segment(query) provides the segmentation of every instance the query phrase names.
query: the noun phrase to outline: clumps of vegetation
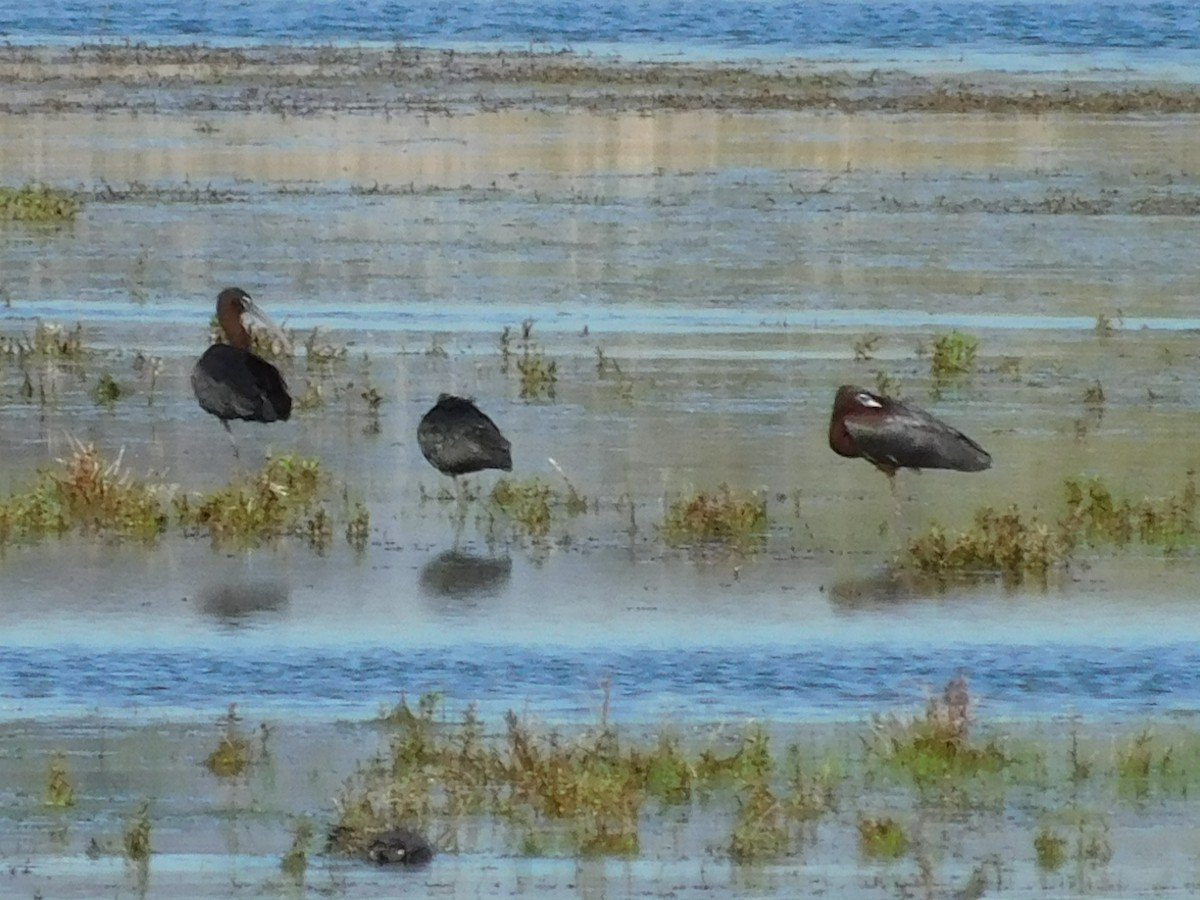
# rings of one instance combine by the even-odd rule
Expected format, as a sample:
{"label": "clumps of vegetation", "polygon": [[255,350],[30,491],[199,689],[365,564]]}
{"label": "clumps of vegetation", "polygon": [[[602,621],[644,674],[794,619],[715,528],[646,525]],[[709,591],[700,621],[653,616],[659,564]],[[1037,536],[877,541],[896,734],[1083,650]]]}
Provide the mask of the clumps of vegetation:
{"label": "clumps of vegetation", "polygon": [[1124,323],[1123,311],[1118,310],[1115,316],[1102,312],[1097,315],[1096,321],[1094,329],[1097,336],[1103,338],[1111,337],[1115,333],[1118,328],[1123,327]]}
{"label": "clumps of vegetation", "polygon": [[51,756],[46,773],[46,786],[44,804],[49,807],[62,808],[73,806],[75,802],[74,789],[71,783],[69,770],[67,766],[65,755],[60,751]]}
{"label": "clumps of vegetation", "polygon": [[[542,398],[554,400],[558,378],[556,361],[550,359],[534,345],[532,338],[533,319],[527,319],[522,322],[519,341],[520,345],[520,354],[516,356],[515,364],[519,377],[520,388],[519,395],[522,399],[529,400]],[[506,325],[498,339],[501,356],[501,371],[508,374],[513,357],[512,344],[513,338],[511,328]]]}
{"label": "clumps of vegetation", "polygon": [[[250,547],[288,534],[305,538],[318,552],[326,550],[331,540],[333,524],[322,490],[328,485],[317,460],[286,456],[270,459],[258,474],[237,478],[227,486],[208,494],[179,494],[174,487],[135,479],[123,465],[123,453],[111,464],[93,446],[75,442],[71,458],[59,461],[58,467],[39,470],[31,487],[0,498],[0,544],[30,542],[71,533],[153,541],[175,524],[186,533],[204,532],[217,541]],[[346,538],[354,547],[366,541],[369,520],[364,506],[347,506]]]}
{"label": "clumps of vegetation", "polygon": [[974,371],[979,341],[974,337],[956,330],[949,333],[938,334],[933,337],[930,358],[930,371],[935,383],[941,383],[968,375]]}
{"label": "clumps of vegetation", "polygon": [[247,736],[239,729],[235,705],[230,705],[224,720],[222,733],[215,748],[203,761],[203,765],[210,773],[219,778],[239,777],[245,774],[256,759],[254,745]]}
{"label": "clumps of vegetation", "polygon": [[565,492],[556,489],[537,476],[527,479],[501,478],[495,484],[489,498],[489,506],[505,516],[517,532],[536,540],[545,539],[552,526],[556,511],[560,510],[569,516],[577,515],[587,510],[587,501],[568,480]]}
{"label": "clumps of vegetation", "polygon": [[634,392],[634,381],[626,376],[617,360],[607,355],[601,347],[597,346],[595,350],[596,358],[596,369],[598,378],[604,380],[615,378],[617,382],[619,395],[626,400],[632,400]]}
{"label": "clumps of vegetation", "polygon": [[112,406],[125,395],[126,391],[109,373],[105,372],[100,377],[92,389],[91,393],[93,401],[98,405]]}
{"label": "clumps of vegetation", "polygon": [[936,525],[910,540],[901,565],[934,576],[999,574],[1018,582],[1028,574],[1045,575],[1048,569],[1066,560],[1074,547],[1064,543],[1062,533],[1035,519],[1026,520],[1015,505],[1002,513],[989,507],[977,510],[972,527],[956,534],[950,533]]}
{"label": "clumps of vegetation", "polygon": [[742,863],[778,857],[784,853],[788,845],[788,833],[783,805],[772,790],[771,781],[773,762],[769,750],[768,736],[762,726],[750,726],[739,751],[738,767],[741,783],[737,812],[732,830],[729,851],[732,860]]}
{"label": "clumps of vegetation", "polygon": [[1016,505],[1001,513],[989,507],[977,510],[972,527],[953,535],[936,525],[911,540],[899,565],[939,577],[956,574],[999,574],[1014,582],[1030,575],[1044,576],[1053,567],[1068,563],[1080,546],[1127,545],[1136,540],[1144,544],[1174,548],[1196,540],[1199,531],[1196,519],[1198,496],[1193,473],[1189,471],[1184,487],[1163,497],[1137,500],[1115,497],[1101,478],[1064,481],[1065,507],[1057,522],[1024,517]]}
{"label": "clumps of vegetation", "polygon": [[0,543],[31,541],[50,535],[61,535],[71,531],[151,539],[163,532],[167,525],[160,489],[134,480],[122,467],[122,457],[108,464],[92,446],[76,442],[71,459],[60,460],[60,469],[39,471],[32,488],[0,500]]}
{"label": "clumps of vegetation", "polygon": [[318,496],[325,480],[318,460],[285,455],[269,459],[261,471],[252,476],[235,480],[223,489],[199,497],[183,494],[176,496],[173,506],[176,517],[185,529],[204,530],[217,542],[254,543],[286,535],[296,535],[309,538],[319,550],[328,544],[327,513]]}
{"label": "clumps of vegetation", "polygon": [[280,867],[284,874],[295,880],[303,879],[308,863],[308,849],[312,842],[314,831],[312,820],[305,815],[296,820],[293,828],[291,845],[281,858]]}
{"label": "clumps of vegetation", "polygon": [[86,353],[86,348],[83,342],[83,328],[79,322],[72,329],[56,323],[45,322],[38,320],[32,335],[11,337],[0,335],[0,355],[18,359],[33,358],[66,361],[81,359]]}
{"label": "clumps of vegetation", "polygon": [[81,208],[81,203],[74,193],[35,182],[31,182],[19,187],[0,186],[0,221],[40,224],[59,224],[73,221]]}
{"label": "clumps of vegetation", "polygon": [[901,823],[890,817],[873,817],[863,816],[857,820],[858,842],[860,852],[866,857],[878,859],[898,859],[906,853],[909,847],[909,840],[906,832]]}
{"label": "clumps of vegetation", "polygon": [[345,534],[347,542],[354,550],[360,553],[366,549],[370,536],[370,518],[369,511],[365,504],[360,501],[355,501],[350,514],[347,518],[345,529]]}
{"label": "clumps of vegetation", "polygon": [[1067,841],[1053,830],[1043,827],[1038,830],[1033,839],[1036,863],[1039,869],[1052,872],[1058,870],[1066,862]]}
{"label": "clumps of vegetation", "polygon": [[882,342],[884,337],[881,333],[870,332],[855,340],[852,345],[854,354],[854,361],[867,361],[873,359],[875,354]]}
{"label": "clumps of vegetation", "polygon": [[678,738],[666,731],[643,743],[626,743],[602,712],[598,724],[574,736],[538,732],[514,713],[506,714],[501,735],[491,739],[471,706],[456,723],[439,718],[439,696],[423,695],[414,709],[403,699],[380,720],[393,731],[389,748],[349,780],[337,801],[338,817],[331,831],[331,850],[351,855],[363,855],[373,836],[389,828],[427,826],[433,821],[493,814],[511,830],[514,847],[525,853],[624,856],[639,851],[638,822],[649,799],[665,806],[688,808],[700,791],[707,797],[720,787],[736,789],[738,806],[729,843],[731,857],[742,862],[786,853],[789,804],[776,798],[768,740],[763,727],[751,725],[730,753],[707,748],[693,754],[683,748]]}
{"label": "clumps of vegetation", "polygon": [[659,529],[666,542],[673,546],[709,543],[743,546],[764,536],[768,523],[765,495],[757,491],[738,491],[722,483],[715,491],[703,491],[677,499],[670,504]]}
{"label": "clumps of vegetation", "polygon": [[131,863],[143,864],[147,862],[151,853],[151,830],[152,826],[148,800],[142,800],[137,808],[126,821],[122,834],[122,846],[124,857]]}
{"label": "clumps of vegetation", "polygon": [[979,743],[971,739],[970,698],[966,678],[961,673],[946,684],[941,695],[928,697],[923,715],[903,718],[894,714],[874,718],[869,748],[891,767],[906,774],[920,787],[939,786],[949,779],[1002,770],[1009,762],[1008,756],[994,740]]}
{"label": "clumps of vegetation", "polygon": [[901,394],[901,389],[899,381],[883,369],[878,369],[875,374],[875,382],[876,392],[882,395],[896,399],[900,398]]}

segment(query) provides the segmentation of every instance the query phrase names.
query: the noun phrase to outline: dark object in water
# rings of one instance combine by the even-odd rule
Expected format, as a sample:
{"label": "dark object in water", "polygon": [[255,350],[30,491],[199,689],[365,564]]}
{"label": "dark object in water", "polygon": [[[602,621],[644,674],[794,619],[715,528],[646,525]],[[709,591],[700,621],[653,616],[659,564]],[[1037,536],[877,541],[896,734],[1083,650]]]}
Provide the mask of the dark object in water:
{"label": "dark object in water", "polygon": [[458,476],[492,468],[507,471],[512,469],[511,445],[491,419],[476,407],[472,400],[443,393],[439,397],[437,403],[420,420],[417,436],[420,448],[427,461],[442,473],[453,477],[457,483]]}
{"label": "dark object in water", "polygon": [[292,410],[292,400],[283,377],[276,367],[251,351],[251,338],[242,321],[242,314],[253,315],[282,337],[282,333],[241,288],[232,287],[222,290],[217,299],[217,319],[228,343],[211,345],[195,364],[191,376],[193,391],[202,408],[219,419],[233,442],[230,420],[237,419],[267,423],[288,420]]}
{"label": "dark object in water", "polygon": [[842,385],[837,391],[829,428],[829,446],[838,454],[845,457],[865,459],[893,480],[899,468],[933,468],[972,472],[989,469],[992,457],[975,441],[920,408],[849,385]]}
{"label": "dark object in water", "polygon": [[430,862],[434,854],[434,849],[431,843],[420,833],[404,828],[396,828],[383,832],[375,837],[368,846],[366,853],[370,860],[379,865],[423,865]]}
{"label": "dark object in water", "polygon": [[485,594],[496,594],[511,578],[512,562],[510,558],[479,557],[456,549],[451,549],[440,554],[425,564],[422,568],[419,581],[421,588],[430,594],[458,600]]}

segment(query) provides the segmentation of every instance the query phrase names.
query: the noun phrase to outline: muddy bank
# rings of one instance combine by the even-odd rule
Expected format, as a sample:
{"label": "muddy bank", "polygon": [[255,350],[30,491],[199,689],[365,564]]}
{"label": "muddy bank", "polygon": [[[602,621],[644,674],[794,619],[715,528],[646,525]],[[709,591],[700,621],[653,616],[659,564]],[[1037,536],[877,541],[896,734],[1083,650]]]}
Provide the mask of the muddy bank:
{"label": "muddy bank", "polygon": [[1192,114],[1200,111],[1200,88],[1188,83],[1152,81],[1129,73],[1101,71],[1061,76],[980,72],[952,76],[893,70],[852,71],[805,60],[765,63],[644,62],[559,52],[461,52],[398,47],[392,49],[274,46],[240,49],[203,47],[101,44],[62,48],[0,47],[0,110],[12,114],[75,112],[201,113],[252,112],[299,116],[334,113],[379,114],[456,114],[503,109],[557,110],[574,109],[613,113],[664,110],[875,112],[1126,115],[1131,113]]}

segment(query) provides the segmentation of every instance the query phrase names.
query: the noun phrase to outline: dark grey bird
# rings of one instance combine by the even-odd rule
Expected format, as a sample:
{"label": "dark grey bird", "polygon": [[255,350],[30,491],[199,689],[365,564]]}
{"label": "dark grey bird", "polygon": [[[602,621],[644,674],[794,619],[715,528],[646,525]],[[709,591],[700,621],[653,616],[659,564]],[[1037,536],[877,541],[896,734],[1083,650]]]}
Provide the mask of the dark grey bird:
{"label": "dark grey bird", "polygon": [[975,441],[918,407],[850,385],[843,385],[837,390],[829,427],[829,445],[834,452],[844,457],[865,459],[887,475],[894,491],[894,477],[899,468],[921,469],[932,468],[972,472],[989,469],[992,457]]}
{"label": "dark grey bird", "polygon": [[267,423],[289,420],[292,408],[292,400],[284,378],[276,367],[251,351],[251,337],[242,320],[243,313],[253,316],[287,342],[282,332],[241,288],[231,287],[221,291],[217,298],[216,313],[219,326],[228,342],[213,344],[203,353],[192,370],[191,383],[200,406],[221,421],[237,454],[237,446],[230,427],[230,420],[237,419]]}
{"label": "dark grey bird", "polygon": [[366,854],[369,859],[379,865],[397,864],[408,865],[423,865],[431,862],[435,850],[429,840],[419,833],[405,828],[395,828],[381,833],[374,838],[367,848]]}
{"label": "dark grey bird", "polygon": [[459,476],[487,469],[497,469],[508,471],[512,469],[511,445],[493,421],[468,399],[444,393],[439,396],[436,404],[421,418],[417,434],[419,447],[427,461],[442,473],[454,478],[457,492]]}

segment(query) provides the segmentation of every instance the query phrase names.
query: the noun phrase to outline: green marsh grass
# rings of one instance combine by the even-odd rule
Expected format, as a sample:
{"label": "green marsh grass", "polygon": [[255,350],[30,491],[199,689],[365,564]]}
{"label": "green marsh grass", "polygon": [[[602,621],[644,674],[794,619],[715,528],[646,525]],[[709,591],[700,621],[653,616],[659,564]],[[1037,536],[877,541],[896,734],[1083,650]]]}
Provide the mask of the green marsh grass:
{"label": "green marsh grass", "polygon": [[132,863],[145,863],[149,859],[151,852],[151,839],[152,823],[150,815],[150,805],[148,800],[142,800],[134,811],[126,820],[122,833],[122,849],[125,859]]}
{"label": "green marsh grass", "polygon": [[302,816],[296,819],[292,829],[292,840],[288,849],[281,858],[280,867],[284,874],[296,880],[302,880],[308,867],[308,851],[314,835],[314,826],[312,820],[306,816]]}
{"label": "green marsh grass", "polygon": [[51,757],[47,766],[44,805],[56,808],[72,807],[75,803],[75,796],[65,755],[61,752],[56,752]]}
{"label": "green marsh grass", "polygon": [[930,354],[930,373],[935,383],[942,383],[971,374],[975,369],[978,346],[978,339],[968,334],[956,330],[951,332],[938,334],[932,339]]}
{"label": "green marsh grass", "polygon": [[672,546],[712,543],[741,547],[764,537],[768,523],[766,499],[761,492],[735,490],[725,483],[710,491],[702,491],[671,501],[659,529],[665,541]]}
{"label": "green marsh grass", "polygon": [[1101,477],[1064,480],[1064,503],[1057,519],[1026,518],[1015,505],[1000,513],[989,506],[976,511],[973,525],[959,533],[949,532],[936,525],[910,540],[898,562],[899,566],[935,576],[998,574],[1015,583],[1031,575],[1044,577],[1050,569],[1067,564],[1082,547],[1124,546],[1135,542],[1168,550],[1195,544],[1200,532],[1197,522],[1198,493],[1193,472],[1188,471],[1183,486],[1161,497],[1146,497],[1139,500],[1116,497]]}
{"label": "green marsh grass", "polygon": [[254,744],[240,729],[235,707],[231,705],[225,717],[217,745],[208,755],[203,762],[204,767],[217,778],[230,778],[244,776],[256,759]]}
{"label": "green marsh grass", "polygon": [[525,480],[506,477],[498,480],[489,494],[488,506],[505,517],[515,532],[535,540],[546,539],[558,514],[576,517],[587,510],[587,501],[564,475],[565,491],[558,490],[537,476]]}
{"label": "green marsh grass", "polygon": [[908,851],[910,842],[904,827],[895,819],[887,816],[881,817],[862,816],[857,821],[858,842],[861,853],[868,858],[891,860],[900,858]]}
{"label": "green marsh grass", "polygon": [[1061,868],[1067,859],[1067,840],[1051,829],[1043,827],[1036,832],[1033,839],[1033,845],[1036,863],[1039,869],[1052,872]]}
{"label": "green marsh grass", "polygon": [[81,203],[74,193],[41,183],[31,182],[19,187],[0,186],[0,221],[19,222],[42,225],[67,223],[73,221],[81,208]]}
{"label": "green marsh grass", "polygon": [[108,372],[101,374],[91,391],[92,400],[98,405],[112,406],[128,392]]}

